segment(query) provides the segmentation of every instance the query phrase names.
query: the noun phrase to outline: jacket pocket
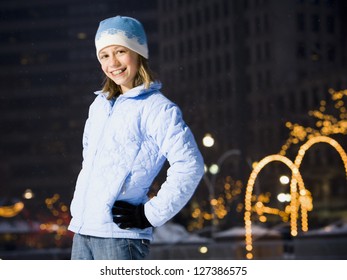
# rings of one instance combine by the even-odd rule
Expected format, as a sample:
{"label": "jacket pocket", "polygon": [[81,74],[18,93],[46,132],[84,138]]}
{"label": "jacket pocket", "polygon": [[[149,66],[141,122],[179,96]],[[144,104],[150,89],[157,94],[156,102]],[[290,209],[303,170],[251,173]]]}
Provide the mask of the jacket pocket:
{"label": "jacket pocket", "polygon": [[118,196],[122,194],[126,194],[125,193],[127,189],[127,180],[129,177],[131,172],[129,171],[121,183],[120,191],[118,195]]}
{"label": "jacket pocket", "polygon": [[114,202],[115,202],[118,197],[126,188],[126,187],[125,183],[128,177],[129,177],[130,171],[128,171],[123,175],[121,180],[117,182],[117,180],[113,181],[113,183],[111,182],[109,182],[109,186],[108,191],[109,195],[108,204],[112,207]]}

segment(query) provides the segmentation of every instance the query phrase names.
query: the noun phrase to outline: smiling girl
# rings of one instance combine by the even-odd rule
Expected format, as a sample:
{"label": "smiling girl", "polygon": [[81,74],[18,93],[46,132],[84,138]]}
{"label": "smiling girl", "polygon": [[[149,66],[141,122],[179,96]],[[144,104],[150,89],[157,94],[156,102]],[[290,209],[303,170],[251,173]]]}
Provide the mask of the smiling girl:
{"label": "smiling girl", "polygon": [[[96,97],[90,108],[83,135],[83,157],[82,168],[77,179],[71,210],[72,217],[69,228],[74,234],[71,259],[143,259],[148,255],[150,242],[152,238],[153,227],[161,226],[178,213],[186,204],[193,194],[203,175],[203,160],[191,131],[183,120],[180,109],[160,92],[161,84],[155,81],[147,63],[148,55],[147,39],[142,24],[134,18],[117,16],[100,22],[95,39],[97,57],[106,76],[102,90],[96,92]],[[167,177],[156,196],[149,200],[147,193],[166,160],[171,164],[167,172]]]}

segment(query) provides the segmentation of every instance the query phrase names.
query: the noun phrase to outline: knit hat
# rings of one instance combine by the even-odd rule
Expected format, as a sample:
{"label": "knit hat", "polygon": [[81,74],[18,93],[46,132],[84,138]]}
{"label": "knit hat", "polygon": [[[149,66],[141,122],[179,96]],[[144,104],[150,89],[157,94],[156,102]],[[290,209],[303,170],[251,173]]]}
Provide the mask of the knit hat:
{"label": "knit hat", "polygon": [[100,22],[95,38],[96,52],[98,59],[100,59],[98,55],[101,50],[106,47],[112,45],[120,45],[128,48],[136,52],[148,60],[148,52],[147,39],[146,34],[142,25],[139,21],[133,18],[121,16],[111,17]]}

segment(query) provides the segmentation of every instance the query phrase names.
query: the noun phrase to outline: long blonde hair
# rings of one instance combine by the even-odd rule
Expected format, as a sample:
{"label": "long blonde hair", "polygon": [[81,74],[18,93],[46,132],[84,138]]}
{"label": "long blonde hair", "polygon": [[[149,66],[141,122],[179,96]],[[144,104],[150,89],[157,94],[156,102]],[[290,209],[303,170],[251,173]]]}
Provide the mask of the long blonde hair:
{"label": "long blonde hair", "polygon": [[[154,82],[154,74],[149,67],[148,62],[149,61],[142,56],[140,54],[138,57],[139,68],[137,73],[134,79],[133,86],[135,87],[144,84],[144,86],[147,90],[149,87],[151,82]],[[109,100],[122,94],[122,91],[120,86],[116,84],[113,80],[106,76],[105,80],[104,81],[102,91],[108,93],[107,99]]]}

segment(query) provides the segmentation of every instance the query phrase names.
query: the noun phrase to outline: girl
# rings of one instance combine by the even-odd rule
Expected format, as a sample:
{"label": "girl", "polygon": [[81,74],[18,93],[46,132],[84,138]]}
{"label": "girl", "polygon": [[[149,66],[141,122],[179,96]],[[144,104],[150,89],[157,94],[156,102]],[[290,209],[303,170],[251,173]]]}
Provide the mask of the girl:
{"label": "girl", "polygon": [[[118,16],[100,22],[95,39],[97,57],[106,76],[105,82],[102,90],[96,92],[95,101],[91,104],[83,136],[83,159],[82,168],[78,177],[71,207],[72,219],[68,228],[74,233],[71,259],[144,259],[149,252],[149,243],[152,239],[152,228],[161,226],[179,212],[192,196],[203,175],[203,159],[192,134],[182,118],[181,110],[160,92],[161,84],[154,80],[147,63],[148,51],[146,34],[140,22],[133,18]],[[167,159],[170,165],[166,179],[156,196],[149,200],[147,193],[152,183]]]}

